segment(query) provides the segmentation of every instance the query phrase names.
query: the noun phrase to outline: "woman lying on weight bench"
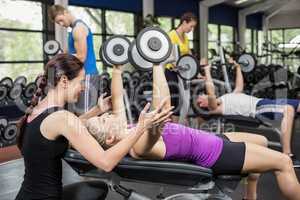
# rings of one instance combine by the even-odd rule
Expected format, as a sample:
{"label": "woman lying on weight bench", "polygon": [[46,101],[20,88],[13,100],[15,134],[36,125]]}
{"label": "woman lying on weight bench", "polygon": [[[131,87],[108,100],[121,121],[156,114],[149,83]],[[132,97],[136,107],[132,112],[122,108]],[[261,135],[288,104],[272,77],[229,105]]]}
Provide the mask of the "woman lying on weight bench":
{"label": "woman lying on weight bench", "polygon": [[[215,174],[235,174],[260,173],[270,171],[274,171],[280,188],[286,199],[300,200],[300,187],[292,165],[291,159],[286,155],[266,148],[266,139],[260,136],[251,135],[244,133],[227,133],[223,137],[219,137],[207,132],[190,128],[176,123],[167,122],[156,127],[150,129],[144,134],[139,139],[130,151],[130,155],[137,159],[166,160],[188,161],[203,167],[211,168]],[[112,114],[106,113],[99,117],[90,118],[86,124],[89,131],[104,148],[109,148],[115,145],[130,135],[130,128],[127,123],[125,108],[123,100],[123,96],[122,71],[121,66],[114,66],[112,74]],[[152,105],[153,109],[157,108],[162,101],[167,101],[162,109],[170,109],[170,94],[168,86],[162,66],[153,66],[153,90]],[[249,175],[247,192],[245,199],[256,199],[256,188],[258,175]]]}

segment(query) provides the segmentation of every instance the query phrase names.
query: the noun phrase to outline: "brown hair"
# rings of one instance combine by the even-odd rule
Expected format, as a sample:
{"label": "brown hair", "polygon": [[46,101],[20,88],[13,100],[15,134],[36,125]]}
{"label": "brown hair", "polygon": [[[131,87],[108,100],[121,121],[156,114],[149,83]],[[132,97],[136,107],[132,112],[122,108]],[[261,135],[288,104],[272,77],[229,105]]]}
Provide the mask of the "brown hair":
{"label": "brown hair", "polygon": [[197,17],[191,12],[187,12],[183,14],[180,19],[180,24],[178,25],[180,25],[185,21],[188,23],[192,21],[198,22],[197,21]]}
{"label": "brown hair", "polygon": [[43,92],[46,87],[51,88],[55,88],[63,74],[70,80],[71,80],[77,77],[80,71],[83,67],[83,63],[76,57],[72,55],[68,54],[58,54],[51,59],[46,65],[44,69],[44,74],[38,77],[36,83],[37,81],[37,89],[31,100],[31,102],[29,106],[25,112],[25,115],[17,122],[18,130],[17,144],[20,150],[22,147],[24,133],[28,116],[32,113],[34,107],[37,105],[43,94]]}
{"label": "brown hair", "polygon": [[60,5],[53,5],[49,8],[48,12],[48,16],[51,21],[54,22],[57,15],[63,14],[63,13],[68,10],[64,7]]}

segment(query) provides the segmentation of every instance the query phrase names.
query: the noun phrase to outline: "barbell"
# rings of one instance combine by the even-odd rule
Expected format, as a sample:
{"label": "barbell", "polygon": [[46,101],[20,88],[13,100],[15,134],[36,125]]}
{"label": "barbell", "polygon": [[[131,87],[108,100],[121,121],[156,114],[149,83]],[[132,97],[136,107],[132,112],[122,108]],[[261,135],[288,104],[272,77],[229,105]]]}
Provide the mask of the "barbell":
{"label": "barbell", "polygon": [[241,70],[246,73],[250,72],[255,68],[256,64],[256,60],[254,56],[250,54],[246,53],[243,53],[245,54],[241,54],[238,58],[237,61],[240,65],[241,66]]}
{"label": "barbell", "polygon": [[128,61],[128,51],[130,44],[130,42],[126,37],[117,35],[111,37],[107,40],[104,43],[100,49],[99,53],[104,62],[108,64],[108,66],[117,65],[123,65],[127,63]]}

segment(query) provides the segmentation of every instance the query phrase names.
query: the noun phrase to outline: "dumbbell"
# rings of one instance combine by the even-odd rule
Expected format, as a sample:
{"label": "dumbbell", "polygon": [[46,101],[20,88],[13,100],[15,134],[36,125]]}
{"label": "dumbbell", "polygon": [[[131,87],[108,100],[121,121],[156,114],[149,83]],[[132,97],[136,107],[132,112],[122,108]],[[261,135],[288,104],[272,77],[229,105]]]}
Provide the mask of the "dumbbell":
{"label": "dumbbell", "polygon": [[125,85],[129,85],[131,78],[131,73],[127,71],[124,71],[122,74],[123,84]]}
{"label": "dumbbell", "polygon": [[130,42],[126,37],[117,35],[111,37],[107,40],[104,42],[99,51],[99,55],[103,62],[106,66],[111,67],[114,65],[123,65],[127,63],[128,61],[128,51],[130,43]]}
{"label": "dumbbell", "polygon": [[130,81],[133,88],[136,88],[140,83],[140,81],[141,73],[137,71],[135,71],[131,73],[131,81]]}
{"label": "dumbbell", "polygon": [[37,86],[35,82],[32,82],[28,84],[23,91],[23,96],[28,99],[31,99],[36,91],[37,90]]}
{"label": "dumbbell", "polygon": [[13,123],[11,123],[6,126],[4,130],[1,134],[1,138],[2,142],[6,145],[10,145],[15,143],[17,135],[17,125]]}
{"label": "dumbbell", "polygon": [[[130,46],[128,55],[130,63],[139,70],[146,71],[152,70],[153,64],[157,64],[165,61],[168,59],[175,59],[175,60],[179,57],[179,53],[178,46],[172,45],[168,36],[164,31],[159,28],[148,27],[148,28],[142,30],[137,37],[136,41],[133,41]],[[179,58],[174,69],[182,79],[187,80],[191,80],[197,75],[198,71],[198,62],[193,56],[189,55],[184,55]]]}
{"label": "dumbbell", "polygon": [[13,100],[17,100],[15,99],[21,98],[22,93],[24,88],[26,87],[27,79],[25,76],[21,76],[17,77],[14,81],[13,86],[11,89],[9,93],[9,97]]}
{"label": "dumbbell", "polygon": [[4,117],[0,117],[0,135],[2,135],[4,133],[5,129],[8,124],[8,120]]}
{"label": "dumbbell", "polygon": [[6,77],[1,80],[0,83],[1,87],[0,88],[0,102],[2,99],[2,101],[6,99],[7,100],[15,100],[21,97],[22,91],[23,93],[24,83],[25,85],[27,81],[26,77],[22,76],[16,78],[14,82],[10,77]]}
{"label": "dumbbell", "polygon": [[16,124],[11,123],[9,124],[8,120],[6,118],[2,117],[0,117],[0,142],[4,145],[6,146],[12,144],[16,141],[17,132],[17,128]]}
{"label": "dumbbell", "polygon": [[[37,89],[37,86],[35,82],[32,82],[27,85],[26,86],[27,81],[26,77],[22,76],[19,77],[15,79],[13,88],[10,91],[9,96],[12,100],[17,101],[15,100],[21,99],[25,106],[29,106],[31,98],[32,98]],[[19,103],[21,103],[20,101]]]}
{"label": "dumbbell", "polygon": [[37,86],[35,82],[32,82],[28,84],[23,88],[22,94],[20,99],[17,99],[18,102],[17,103],[23,107],[28,107],[30,105],[31,101],[31,100],[37,89]]}
{"label": "dumbbell", "polygon": [[55,40],[50,40],[46,42],[44,46],[44,51],[47,56],[53,56],[61,52],[62,52],[62,50],[59,42]]}
{"label": "dumbbell", "polygon": [[21,76],[17,77],[14,81],[14,85],[19,84],[19,85],[23,85],[23,86],[27,84],[27,78],[24,76]]}
{"label": "dumbbell", "polygon": [[144,71],[148,71],[152,70],[153,65],[154,64],[150,62],[142,58],[142,57],[139,53],[136,47],[136,41],[132,41],[130,45],[128,55],[128,59],[131,65],[137,69],[137,70]]}
{"label": "dumbbell", "polygon": [[99,52],[99,56],[102,61],[104,66],[108,67],[112,67],[114,65],[110,63],[109,63],[103,55],[103,44],[100,48]]}
{"label": "dumbbell", "polygon": [[[150,62],[152,68],[152,62],[157,64],[162,62],[167,59],[170,55],[172,50],[171,47],[171,43],[169,38],[167,34],[158,27],[149,27],[144,29],[138,34],[136,42],[136,46],[139,53],[146,61]],[[130,42],[126,37],[122,36],[113,36],[103,43],[102,47],[99,52],[100,56],[103,60],[111,65],[122,65],[128,62],[128,54],[129,50]]]}
{"label": "dumbbell", "polygon": [[[157,27],[147,27],[138,34],[137,39],[130,44],[129,40],[122,36],[115,36],[108,39],[102,46],[99,53],[105,63],[108,63],[108,66],[125,64],[129,60],[131,64],[139,70],[146,71],[152,70],[153,64],[158,64],[170,58],[172,51],[173,47],[170,40],[168,36],[164,31]],[[189,79],[193,78],[197,75],[198,69],[197,61],[191,56],[182,56],[177,62],[177,71],[181,78],[190,80]]]}
{"label": "dumbbell", "polygon": [[4,102],[8,94],[8,89],[5,85],[1,85],[0,83],[0,102],[1,104],[4,103],[2,104],[6,103]]}
{"label": "dumbbell", "polygon": [[161,29],[157,27],[147,27],[140,31],[135,41],[132,42],[129,49],[130,49],[128,54],[130,63],[139,70],[144,71],[148,71],[152,70],[153,64],[159,64],[163,62],[169,58],[172,53],[173,49],[170,39],[166,32]]}
{"label": "dumbbell", "polygon": [[7,99],[7,96],[8,98],[10,92],[13,87],[14,83],[13,85],[13,80],[9,77],[4,77],[0,82],[1,87],[0,89],[1,97],[0,99],[5,100],[3,99]]}
{"label": "dumbbell", "polygon": [[[169,47],[171,44],[169,39],[165,32],[161,31],[161,29],[157,28],[151,27],[143,29],[137,37],[137,41],[144,41],[146,37],[150,37],[148,42],[150,46],[146,46],[152,49],[145,49],[142,43],[141,48],[147,52],[140,51],[144,57],[145,56],[148,61],[148,65],[144,65],[139,69],[142,70],[148,66],[152,68],[153,63],[159,63],[163,61],[169,57],[171,50]],[[122,36],[113,36],[103,43],[103,44],[99,51],[99,54],[103,61],[107,66],[118,65],[122,65],[127,63],[129,58],[128,52],[129,52],[130,41],[126,37]],[[165,34],[165,39],[166,37],[168,42],[169,46],[163,47],[161,46],[160,39],[161,39],[163,34]],[[149,35],[150,31],[152,35],[153,34],[157,33],[161,34],[156,37]],[[167,55],[165,55],[161,49],[167,49]],[[153,53],[153,56],[148,56],[148,53]],[[133,63],[135,62],[130,62],[134,65],[132,66],[139,67]],[[152,50],[154,52],[149,52],[148,50]],[[135,53],[131,55],[139,55]]]}

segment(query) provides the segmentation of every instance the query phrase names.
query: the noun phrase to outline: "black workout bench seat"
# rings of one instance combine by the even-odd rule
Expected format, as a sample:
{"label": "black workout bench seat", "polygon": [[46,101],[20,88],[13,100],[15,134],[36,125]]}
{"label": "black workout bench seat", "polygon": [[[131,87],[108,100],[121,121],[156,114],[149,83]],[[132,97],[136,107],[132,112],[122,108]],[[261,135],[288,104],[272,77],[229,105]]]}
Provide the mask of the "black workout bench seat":
{"label": "black workout bench seat", "polygon": [[[213,189],[217,185],[218,189],[224,190],[232,192],[237,186],[239,182],[245,175],[221,175],[215,176],[211,169],[206,168],[186,162],[164,161],[137,160],[127,156],[122,159],[118,165],[114,168],[112,173],[116,174],[121,179],[125,181],[154,183],[155,184],[163,184],[181,186],[196,189],[205,193]],[[102,170],[98,169],[87,161],[80,153],[71,149],[66,152],[64,159],[78,174],[82,176],[106,179],[110,177],[107,173]],[[224,187],[224,182],[227,185]]]}

